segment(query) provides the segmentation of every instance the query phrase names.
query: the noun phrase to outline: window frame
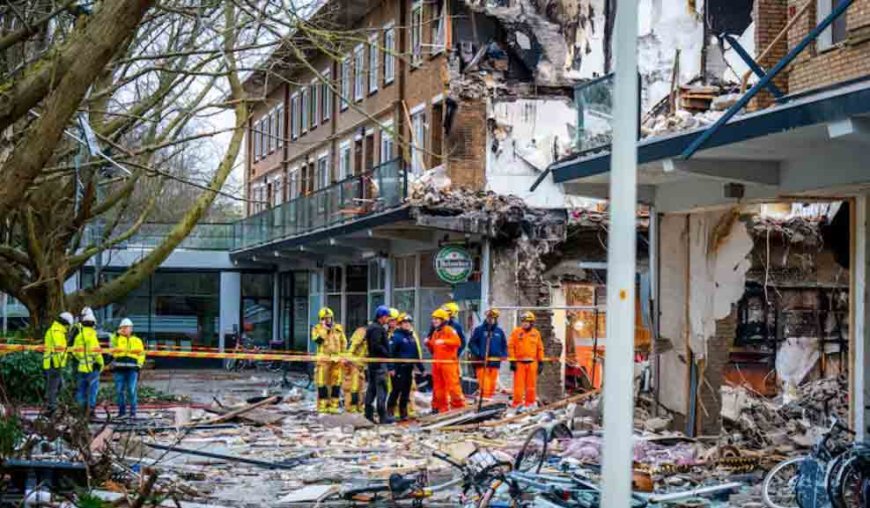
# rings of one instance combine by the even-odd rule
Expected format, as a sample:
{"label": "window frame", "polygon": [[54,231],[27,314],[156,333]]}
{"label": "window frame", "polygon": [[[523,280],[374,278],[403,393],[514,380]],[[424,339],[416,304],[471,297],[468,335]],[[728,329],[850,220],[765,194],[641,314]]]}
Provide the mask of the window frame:
{"label": "window frame", "polygon": [[340,66],[340,86],[339,90],[340,100],[339,108],[341,112],[349,108],[349,100],[351,100],[351,84],[350,80],[351,64],[351,55],[346,55],[342,60]]}
{"label": "window frame", "polygon": [[254,162],[258,161],[260,159],[259,150],[259,146],[261,141],[259,133],[259,121],[255,121],[257,122],[252,122],[250,129],[252,158]]}
{"label": "window frame", "polygon": [[383,61],[384,75],[384,87],[394,82],[396,75],[396,59],[395,55],[396,47],[396,33],[394,24],[392,22],[384,26],[384,51],[382,51],[384,62]]}
{"label": "window frame", "polygon": [[330,87],[331,73],[331,69],[327,68],[321,74],[323,78],[321,85],[321,99],[323,102],[321,110],[322,117],[321,119],[324,124],[330,120],[332,112],[332,100],[333,94]]}
{"label": "window frame", "polygon": [[284,104],[282,103],[276,107],[276,111],[277,143],[278,144],[277,148],[283,148],[284,144],[284,138],[285,134],[284,129],[285,122],[284,121]]}
{"label": "window frame", "polygon": [[[394,154],[395,150],[395,142],[393,134],[393,127],[394,123],[393,120],[381,123],[379,145],[379,164],[383,164],[395,158]],[[386,152],[385,147],[388,142],[389,146],[389,152],[387,155]]]}
{"label": "window frame", "polygon": [[316,162],[315,171],[316,189],[324,189],[330,186],[331,182],[330,174],[329,153],[327,150],[318,154]]}
{"label": "window frame", "polygon": [[316,78],[310,82],[309,88],[310,90],[309,94],[310,96],[311,118],[310,122],[312,131],[319,125],[320,115],[320,95],[319,91],[320,87]]}
{"label": "window frame", "polygon": [[[836,48],[843,44],[848,38],[848,12],[845,12],[837,18],[823,31],[819,35],[816,41],[817,47],[817,51],[822,52],[828,51]],[[816,23],[818,24],[830,14],[836,4],[840,0],[816,0]],[[839,25],[840,23],[844,24],[843,29],[842,38],[835,40],[835,25]]]}
{"label": "window frame", "polygon": [[[433,15],[430,21],[431,27],[431,39],[430,43],[431,49],[431,56],[436,56],[446,51],[446,35],[445,10],[443,1],[436,1],[430,4],[433,11]],[[435,17],[435,11],[437,8],[437,17]]]}
{"label": "window frame", "polygon": [[352,149],[351,151],[352,142],[349,138],[339,143],[339,152],[338,157],[339,163],[337,180],[342,181],[350,176],[352,172],[351,163],[352,165]]}
{"label": "window frame", "polygon": [[260,125],[259,130],[261,139],[260,144],[260,154],[262,160],[267,156],[268,152],[267,148],[268,146],[268,139],[266,134],[265,123],[265,117],[260,118]]}
{"label": "window frame", "polygon": [[379,42],[379,34],[374,32],[369,38],[368,54],[369,64],[368,87],[368,92],[370,95],[376,93],[379,87],[380,55],[380,50],[378,46]]}
{"label": "window frame", "polygon": [[298,139],[299,135],[299,120],[298,116],[299,110],[299,92],[294,92],[291,96],[291,139]]}
{"label": "window frame", "polygon": [[310,111],[310,102],[309,91],[307,87],[303,87],[300,92],[300,98],[301,96],[300,104],[301,116],[300,120],[301,126],[301,133],[303,134],[307,133],[309,129]]}
{"label": "window frame", "polygon": [[361,101],[365,98],[366,80],[367,74],[365,70],[365,45],[359,44],[354,48],[353,55],[354,76],[353,83],[353,99],[356,103]]}
{"label": "window frame", "polygon": [[412,69],[418,67],[422,64],[423,56],[423,19],[424,15],[423,10],[423,2],[420,0],[414,0],[411,7],[409,42],[411,58],[410,61]]}
{"label": "window frame", "polygon": [[424,103],[413,109],[410,114],[412,134],[411,153],[411,172],[416,175],[422,174],[425,165],[424,161],[426,146],[426,141],[425,137],[426,129],[427,110]]}

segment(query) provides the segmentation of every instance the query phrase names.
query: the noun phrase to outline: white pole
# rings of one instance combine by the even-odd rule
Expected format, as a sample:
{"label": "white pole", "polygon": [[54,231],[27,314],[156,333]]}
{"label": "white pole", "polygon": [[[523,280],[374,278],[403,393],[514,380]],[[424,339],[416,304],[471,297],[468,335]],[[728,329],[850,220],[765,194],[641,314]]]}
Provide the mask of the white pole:
{"label": "white pole", "polygon": [[635,321],[636,229],[636,179],[637,159],[636,146],[638,127],[638,90],[636,46],[638,9],[636,0],[621,0],[617,7],[614,45],[615,67],[615,81],[613,97],[613,133],[610,180],[610,229],[608,241],[607,300],[607,357],[604,375],[604,438],[603,447],[602,506],[609,508],[626,508],[630,506],[631,484],[633,412],[633,364]]}

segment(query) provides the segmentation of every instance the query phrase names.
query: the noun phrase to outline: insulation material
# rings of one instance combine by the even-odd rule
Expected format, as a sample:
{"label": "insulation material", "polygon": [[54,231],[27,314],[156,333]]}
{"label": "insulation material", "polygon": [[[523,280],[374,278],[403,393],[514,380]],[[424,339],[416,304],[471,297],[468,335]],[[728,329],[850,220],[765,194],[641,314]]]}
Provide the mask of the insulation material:
{"label": "insulation material", "polygon": [[778,378],[784,383],[786,402],[792,401],[795,390],[812,370],[820,358],[817,337],[790,337],[778,348],[775,365]]}
{"label": "insulation material", "polygon": [[744,292],[746,273],[751,267],[750,253],[753,247],[753,241],[744,224],[737,219],[736,211],[730,210],[723,212],[700,213],[690,215],[690,290],[689,321],[690,325],[689,344],[694,353],[706,355],[708,339],[715,334],[717,320],[727,317],[731,312],[732,305],[739,301]]}

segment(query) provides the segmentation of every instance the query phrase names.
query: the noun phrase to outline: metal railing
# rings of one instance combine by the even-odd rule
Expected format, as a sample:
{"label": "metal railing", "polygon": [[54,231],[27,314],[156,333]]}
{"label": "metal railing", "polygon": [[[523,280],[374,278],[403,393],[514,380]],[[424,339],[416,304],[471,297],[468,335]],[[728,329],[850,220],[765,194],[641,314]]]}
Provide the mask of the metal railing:
{"label": "metal railing", "polygon": [[[233,234],[234,230],[234,223],[201,223],[194,226],[190,233],[177,248],[193,250],[230,250],[234,242]],[[116,249],[147,248],[154,248],[162,243],[175,225],[174,223],[146,223],[141,225],[136,234],[129,239],[112,247]],[[97,229],[90,226],[86,228],[85,245],[99,244]],[[114,230],[112,237],[121,234],[129,228],[131,224],[119,224]]]}
{"label": "metal railing", "polygon": [[233,250],[239,250],[306,233],[347,222],[396,207],[404,203],[408,190],[407,174],[401,159],[395,159],[374,167],[369,171],[349,177],[334,184],[243,219],[234,224],[234,239]]}

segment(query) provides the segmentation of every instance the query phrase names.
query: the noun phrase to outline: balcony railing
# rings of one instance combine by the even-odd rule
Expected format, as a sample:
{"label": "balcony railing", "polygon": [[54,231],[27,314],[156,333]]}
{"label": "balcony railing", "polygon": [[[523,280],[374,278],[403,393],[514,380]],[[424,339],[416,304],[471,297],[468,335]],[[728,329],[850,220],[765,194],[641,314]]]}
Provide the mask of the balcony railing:
{"label": "balcony railing", "polygon": [[234,250],[239,250],[306,233],[347,222],[396,207],[402,204],[407,196],[408,188],[407,174],[400,158],[375,166],[371,171],[353,176],[304,196],[292,200],[241,220],[234,224]]}
{"label": "balcony railing", "polygon": [[[233,235],[234,231],[234,223],[201,223],[194,226],[191,232],[181,243],[178,248],[193,250],[230,250],[234,243]],[[126,241],[114,246],[115,249],[147,248],[153,248],[161,244],[175,225],[170,223],[146,223],[141,225],[136,234]],[[99,243],[97,240],[98,230],[96,226],[92,224],[86,228],[85,240],[88,245]],[[130,228],[130,224],[119,224],[114,230],[114,237]]]}

